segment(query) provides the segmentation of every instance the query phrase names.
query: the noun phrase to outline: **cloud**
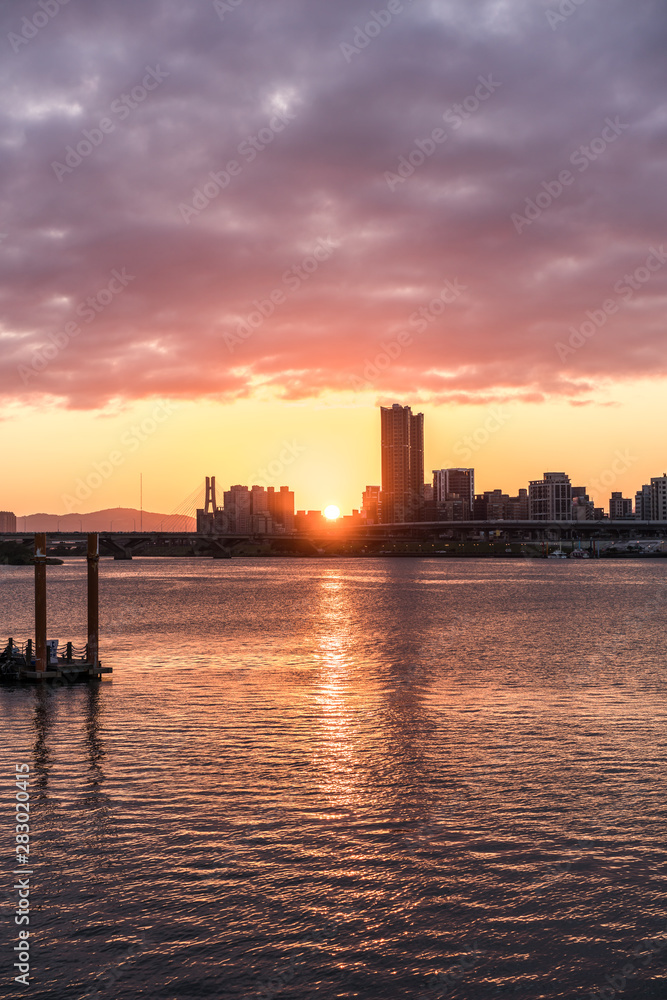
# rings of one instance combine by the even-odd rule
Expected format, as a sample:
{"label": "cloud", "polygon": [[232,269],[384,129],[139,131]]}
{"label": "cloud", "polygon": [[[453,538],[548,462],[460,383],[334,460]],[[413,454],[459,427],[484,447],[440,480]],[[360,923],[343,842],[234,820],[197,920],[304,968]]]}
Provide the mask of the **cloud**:
{"label": "cloud", "polygon": [[[304,0],[245,0],[220,19],[212,3],[145,0],[141,4],[70,1],[15,52],[9,36],[24,33],[39,7],[24,1],[2,8],[0,36],[8,41],[0,70],[0,259],[0,357],[3,400],[49,398],[80,409],[151,396],[230,399],[268,392],[297,400],[344,388],[403,329],[412,343],[370,385],[377,393],[416,394],[436,402],[517,398],[591,400],[600,384],[667,374],[667,342],[664,336],[667,267],[657,270],[628,297],[615,290],[665,238],[663,196],[667,130],[664,6],[651,1],[588,0],[553,31],[545,14],[558,5],[521,0],[437,0],[408,4],[348,62],[340,48],[369,22],[370,8],[353,0],[315,7]],[[620,307],[584,345],[563,357],[557,350],[609,298]],[[88,323],[81,318],[86,306],[123,267],[135,279]],[[227,340],[277,290],[285,300],[232,352]],[[419,317],[448,281],[460,281],[467,291],[421,328]],[[337,249],[301,280],[287,279],[328,238]],[[498,88],[474,108],[479,79],[492,77]],[[447,136],[418,166],[419,154],[437,128]],[[607,118],[628,125],[601,149]],[[398,170],[403,159],[414,170],[391,189],[385,175]],[[53,355],[53,346],[72,322],[81,330]],[[89,139],[105,118],[114,125],[95,146]],[[162,79],[142,96],[142,82],[157,66]],[[574,179],[547,203],[565,169]],[[70,146],[74,167],[57,175]],[[528,217],[519,234],[511,215]],[[538,218],[529,220],[529,202],[539,206]],[[182,206],[198,206],[185,222]]]}

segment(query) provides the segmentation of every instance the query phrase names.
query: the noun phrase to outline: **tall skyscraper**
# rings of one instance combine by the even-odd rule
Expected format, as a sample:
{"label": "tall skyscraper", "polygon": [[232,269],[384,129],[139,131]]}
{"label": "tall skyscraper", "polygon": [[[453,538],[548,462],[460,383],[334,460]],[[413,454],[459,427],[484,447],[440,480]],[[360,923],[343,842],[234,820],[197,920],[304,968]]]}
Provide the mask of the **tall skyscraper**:
{"label": "tall skyscraper", "polygon": [[422,413],[412,415],[411,407],[395,404],[391,407],[381,407],[381,441],[382,477],[381,517],[383,523],[400,523],[420,520],[422,516],[424,473],[424,417]]}

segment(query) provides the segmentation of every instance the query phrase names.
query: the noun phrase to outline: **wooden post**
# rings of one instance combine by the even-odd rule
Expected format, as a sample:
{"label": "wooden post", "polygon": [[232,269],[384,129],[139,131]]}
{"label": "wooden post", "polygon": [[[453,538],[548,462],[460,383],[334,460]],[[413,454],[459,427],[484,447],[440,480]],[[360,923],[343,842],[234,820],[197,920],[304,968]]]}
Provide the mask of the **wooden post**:
{"label": "wooden post", "polygon": [[87,562],[88,566],[88,628],[87,661],[98,667],[99,643],[99,534],[88,534]]}
{"label": "wooden post", "polygon": [[35,636],[36,640],[35,651],[36,662],[35,667],[38,672],[44,672],[47,668],[47,648],[46,644],[47,634],[46,572],[46,533],[36,533],[34,537],[35,579]]}
{"label": "wooden post", "polygon": [[72,642],[67,642],[66,647],[66,661],[68,664],[72,662],[72,646],[73,646]]}
{"label": "wooden post", "polygon": [[26,646],[25,661],[26,669],[30,670],[32,666],[32,654],[33,644],[32,639],[28,639]]}

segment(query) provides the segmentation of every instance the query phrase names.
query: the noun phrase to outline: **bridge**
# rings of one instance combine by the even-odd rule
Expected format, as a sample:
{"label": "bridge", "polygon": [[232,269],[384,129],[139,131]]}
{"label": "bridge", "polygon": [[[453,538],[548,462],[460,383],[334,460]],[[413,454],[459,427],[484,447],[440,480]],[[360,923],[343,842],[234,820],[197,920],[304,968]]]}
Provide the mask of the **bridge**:
{"label": "bridge", "polygon": [[640,538],[667,539],[667,522],[645,521],[627,518],[616,520],[558,521],[494,519],[486,520],[413,522],[387,525],[383,524],[359,527],[354,530],[369,537],[384,538],[388,540],[398,540],[404,538],[447,536],[463,540],[474,535],[488,537],[499,532],[503,539],[516,541],[605,540],[614,540]]}
{"label": "bridge", "polygon": [[[276,534],[208,534],[184,531],[178,532],[149,531],[141,532],[99,532],[101,554],[123,560],[146,554],[157,547],[171,547],[189,550],[191,554],[216,558],[231,558],[236,548],[245,543],[271,543],[276,550],[298,548],[305,554],[321,553],[341,542],[354,542],[378,549],[387,544],[418,542],[442,539],[465,541],[474,537],[490,539],[495,536],[509,542],[585,542],[667,538],[667,522],[641,521],[633,519],[584,521],[496,520],[482,521],[439,521],[368,525],[353,525],[335,521],[316,529]],[[48,532],[49,549],[69,544],[86,547],[87,532],[55,532]],[[0,533],[0,540],[33,545],[34,532]]]}

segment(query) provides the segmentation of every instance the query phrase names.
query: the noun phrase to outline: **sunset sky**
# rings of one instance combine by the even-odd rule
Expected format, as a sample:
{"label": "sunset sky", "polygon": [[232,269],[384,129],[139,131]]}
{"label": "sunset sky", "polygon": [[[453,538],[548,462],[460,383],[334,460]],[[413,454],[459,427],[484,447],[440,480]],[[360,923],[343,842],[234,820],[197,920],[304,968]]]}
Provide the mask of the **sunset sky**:
{"label": "sunset sky", "polygon": [[17,1],[0,13],[0,315],[2,510],[61,513],[83,480],[102,481],[77,504],[78,511],[139,504],[139,473],[144,472],[144,507],[169,513],[209,474],[220,486],[258,481],[295,488],[298,508],[358,507],[364,485],[380,482],[378,404],[401,402],[426,413],[426,468],[473,464],[478,491],[500,487],[512,493],[547,470],[565,471],[605,506],[612,488],[628,494],[667,468],[664,440],[667,279],[666,175],[667,147],[667,8],[662,0],[423,0],[370,4],[349,0],[68,0]]}

